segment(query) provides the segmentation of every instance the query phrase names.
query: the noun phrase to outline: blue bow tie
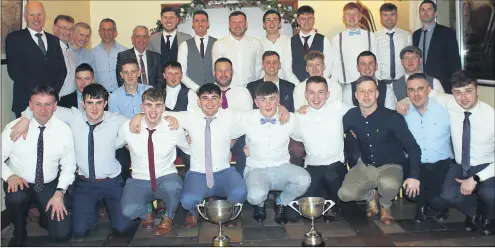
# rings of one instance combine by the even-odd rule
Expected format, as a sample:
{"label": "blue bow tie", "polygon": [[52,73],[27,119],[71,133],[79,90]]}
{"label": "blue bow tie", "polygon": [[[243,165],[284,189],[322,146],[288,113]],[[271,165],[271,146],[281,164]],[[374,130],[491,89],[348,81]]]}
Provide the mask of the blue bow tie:
{"label": "blue bow tie", "polygon": [[262,125],[269,122],[270,123],[274,124],[276,123],[276,119],[274,118],[262,118],[261,117],[260,122]]}
{"label": "blue bow tie", "polygon": [[358,35],[360,35],[360,29],[356,30],[358,31],[349,31],[349,36]]}

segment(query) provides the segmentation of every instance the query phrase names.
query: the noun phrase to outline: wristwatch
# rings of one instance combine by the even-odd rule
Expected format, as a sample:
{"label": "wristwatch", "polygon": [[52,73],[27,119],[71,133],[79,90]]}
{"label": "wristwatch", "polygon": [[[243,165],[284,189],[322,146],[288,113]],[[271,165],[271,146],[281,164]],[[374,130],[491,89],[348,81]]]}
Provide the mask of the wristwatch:
{"label": "wristwatch", "polygon": [[61,188],[57,188],[56,191],[60,191],[64,196],[66,192],[66,190]]}
{"label": "wristwatch", "polygon": [[481,183],[481,181],[478,175],[476,175],[476,174],[472,176],[475,182],[476,181],[477,183]]}

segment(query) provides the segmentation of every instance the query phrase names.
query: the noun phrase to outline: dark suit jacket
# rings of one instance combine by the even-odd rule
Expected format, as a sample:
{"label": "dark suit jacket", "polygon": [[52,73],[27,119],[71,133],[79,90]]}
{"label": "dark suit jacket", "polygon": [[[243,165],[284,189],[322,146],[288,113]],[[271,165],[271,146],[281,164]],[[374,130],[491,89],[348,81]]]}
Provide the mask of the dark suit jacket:
{"label": "dark suit jacket", "polygon": [[69,108],[73,107],[78,108],[78,104],[77,93],[76,91],[72,93],[63,97],[58,101],[57,105],[63,107]]}
{"label": "dark suit jacket", "polygon": [[14,81],[13,92],[13,96],[12,111],[17,112],[23,112],[28,105],[32,89],[40,85],[48,85],[55,89],[58,94],[64,82],[67,72],[63,54],[60,46],[60,42],[58,38],[44,31],[47,41],[47,53],[45,57],[35,41],[32,38],[27,28],[21,30],[15,31],[7,35],[5,44],[6,48],[7,69],[10,77]]}
{"label": "dark suit jacket", "polygon": [[[286,108],[290,112],[294,112],[294,105],[293,94],[295,87],[295,85],[285,80],[279,79],[280,104]],[[262,79],[252,82],[247,85],[247,88],[251,94],[251,95],[253,99],[253,107],[254,109],[258,109],[258,108],[254,102],[255,97],[256,98],[255,94],[255,90],[257,86],[263,82],[265,82],[264,81],[263,77]]]}
{"label": "dark suit jacket", "polygon": [[[461,69],[461,62],[455,33],[452,29],[436,23],[432,36],[426,60],[426,68],[424,68],[424,72],[428,75],[439,79],[446,93],[451,93],[451,85],[450,80],[453,73]],[[418,29],[413,34],[413,45],[419,48],[419,43],[422,31],[422,29]]]}
{"label": "dark suit jacket", "polygon": [[[154,52],[147,49],[146,52],[147,66],[146,70],[148,75],[148,84],[156,88],[163,89],[164,87],[164,81],[162,68],[160,54]],[[116,76],[118,83],[118,87],[122,86],[124,82],[120,74],[122,62],[126,59],[135,59],[139,64],[139,58],[137,58],[133,48],[119,53],[117,59],[116,72]],[[141,83],[141,77],[140,80]]]}

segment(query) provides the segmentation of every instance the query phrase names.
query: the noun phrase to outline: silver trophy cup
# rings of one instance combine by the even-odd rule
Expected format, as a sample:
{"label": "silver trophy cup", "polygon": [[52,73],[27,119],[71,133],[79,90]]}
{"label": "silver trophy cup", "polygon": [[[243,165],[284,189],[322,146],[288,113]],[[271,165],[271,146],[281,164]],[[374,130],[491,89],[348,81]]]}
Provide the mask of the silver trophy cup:
{"label": "silver trophy cup", "polygon": [[[324,199],[320,197],[307,197],[299,199],[298,201],[293,201],[288,205],[301,215],[306,218],[311,219],[311,228],[309,232],[305,234],[304,239],[302,246],[325,246],[322,236],[320,232],[316,231],[314,224],[314,220],[325,214],[329,210],[336,204],[333,201]],[[297,204],[299,208],[298,210],[292,205]],[[326,204],[331,204],[325,209],[324,210]]]}
{"label": "silver trophy cup", "polygon": [[[214,200],[207,203],[198,204],[197,209],[200,215],[206,220],[219,225],[219,231],[218,236],[215,236],[212,241],[212,245],[215,247],[221,247],[230,246],[230,238],[223,234],[222,228],[222,224],[228,222],[237,218],[241,212],[243,204],[239,203],[235,204],[227,200]],[[237,212],[235,211],[237,206],[238,209]],[[200,209],[204,208],[204,212]]]}

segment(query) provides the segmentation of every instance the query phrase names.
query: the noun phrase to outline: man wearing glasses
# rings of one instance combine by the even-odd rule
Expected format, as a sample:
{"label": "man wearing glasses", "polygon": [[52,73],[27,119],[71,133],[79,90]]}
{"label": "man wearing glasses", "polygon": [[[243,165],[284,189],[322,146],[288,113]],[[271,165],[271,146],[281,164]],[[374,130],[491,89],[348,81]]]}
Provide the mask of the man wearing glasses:
{"label": "man wearing glasses", "polygon": [[77,65],[75,53],[70,49],[69,44],[72,39],[74,35],[74,24],[75,22],[73,17],[65,15],[58,15],[54,21],[53,31],[56,37],[60,40],[60,44],[64,59],[67,72],[64,83],[59,93],[60,98],[64,96],[68,95],[76,91],[75,76],[75,70]]}

